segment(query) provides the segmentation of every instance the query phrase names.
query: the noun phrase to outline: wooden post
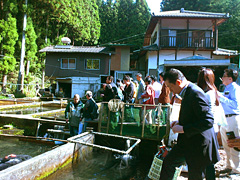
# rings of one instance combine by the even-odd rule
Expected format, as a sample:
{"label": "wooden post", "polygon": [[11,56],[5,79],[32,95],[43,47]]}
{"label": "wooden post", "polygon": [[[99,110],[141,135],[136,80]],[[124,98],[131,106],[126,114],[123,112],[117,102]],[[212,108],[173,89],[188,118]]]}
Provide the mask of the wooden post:
{"label": "wooden post", "polygon": [[38,121],[36,132],[35,136],[37,137],[38,135],[39,130],[41,123],[40,125],[40,121]]}
{"label": "wooden post", "polygon": [[144,107],[144,111],[142,125],[142,134],[141,136],[143,139],[144,135],[145,121],[146,109],[146,105],[144,104],[143,103]]}
{"label": "wooden post", "polygon": [[125,102],[124,105],[122,109],[122,113],[121,124],[120,131],[120,135],[122,135],[123,127],[124,114],[125,108]]}
{"label": "wooden post", "polygon": [[102,118],[102,113],[104,104],[102,102],[101,105],[99,115],[98,128],[98,132],[101,132],[101,128]]}
{"label": "wooden post", "polygon": [[107,132],[106,130],[107,134],[109,131],[110,117],[110,111],[108,107],[107,106],[108,110],[108,114],[107,125]]}

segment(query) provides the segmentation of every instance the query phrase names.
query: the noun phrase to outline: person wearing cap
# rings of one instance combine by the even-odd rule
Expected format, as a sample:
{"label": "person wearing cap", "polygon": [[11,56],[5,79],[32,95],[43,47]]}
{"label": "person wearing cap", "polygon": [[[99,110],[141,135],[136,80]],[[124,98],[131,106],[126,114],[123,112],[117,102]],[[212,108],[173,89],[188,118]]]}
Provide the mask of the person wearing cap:
{"label": "person wearing cap", "polygon": [[84,119],[84,133],[86,130],[86,128],[88,124],[88,122],[93,120],[91,116],[92,111],[93,113],[93,108],[96,102],[95,101],[92,97],[92,93],[91,91],[87,91],[85,95],[87,99],[87,100],[83,109],[82,108],[83,115],[81,120]]}
{"label": "person wearing cap", "polygon": [[78,94],[75,94],[74,97],[73,102],[69,102],[67,106],[66,105],[65,113],[66,123],[69,123],[70,135],[70,136],[74,136],[78,134],[78,130],[81,117],[81,111],[83,107],[83,103],[81,102],[80,97]]}
{"label": "person wearing cap", "polygon": [[219,172],[222,173],[236,173],[240,174],[240,152],[235,150],[234,148],[228,146],[227,142],[228,138],[227,137],[226,132],[233,131],[236,137],[240,135],[240,86],[236,84],[237,76],[238,78],[238,73],[236,70],[230,69],[225,69],[224,72],[222,79],[222,83],[226,86],[224,91],[222,95],[222,93],[217,93],[220,97],[220,101],[224,110],[227,122],[227,126],[221,126],[220,131],[222,139],[223,146],[225,151],[226,151],[227,159],[226,157],[227,163],[226,168],[223,170]]}

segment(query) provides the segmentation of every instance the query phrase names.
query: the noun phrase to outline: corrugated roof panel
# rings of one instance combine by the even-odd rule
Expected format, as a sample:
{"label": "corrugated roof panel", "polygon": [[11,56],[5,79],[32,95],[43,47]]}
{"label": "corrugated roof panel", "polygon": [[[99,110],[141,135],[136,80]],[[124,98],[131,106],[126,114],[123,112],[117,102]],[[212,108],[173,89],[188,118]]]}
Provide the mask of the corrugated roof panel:
{"label": "corrugated roof panel", "polygon": [[160,12],[156,14],[155,15],[155,16],[162,17],[190,17],[195,18],[193,17],[210,18],[229,18],[229,14],[227,13],[216,13],[208,12],[196,11],[192,11],[184,10],[183,8],[180,10],[170,11],[166,11]]}
{"label": "corrugated roof panel", "polygon": [[46,47],[40,50],[39,52],[75,52],[90,53],[100,53],[103,49],[104,51],[105,47],[87,46],[71,46],[73,47],[68,49],[64,48],[59,48],[52,46],[48,46],[50,47]]}

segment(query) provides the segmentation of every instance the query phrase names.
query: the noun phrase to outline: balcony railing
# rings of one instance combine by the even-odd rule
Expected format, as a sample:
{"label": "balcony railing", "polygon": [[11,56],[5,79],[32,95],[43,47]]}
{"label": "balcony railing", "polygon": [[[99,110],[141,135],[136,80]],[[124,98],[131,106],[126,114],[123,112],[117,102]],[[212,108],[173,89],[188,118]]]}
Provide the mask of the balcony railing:
{"label": "balcony railing", "polygon": [[211,37],[202,37],[196,38],[192,37],[170,36],[163,36],[165,37],[161,37],[160,46],[163,47],[183,48],[203,48],[210,49],[214,48],[214,39]]}

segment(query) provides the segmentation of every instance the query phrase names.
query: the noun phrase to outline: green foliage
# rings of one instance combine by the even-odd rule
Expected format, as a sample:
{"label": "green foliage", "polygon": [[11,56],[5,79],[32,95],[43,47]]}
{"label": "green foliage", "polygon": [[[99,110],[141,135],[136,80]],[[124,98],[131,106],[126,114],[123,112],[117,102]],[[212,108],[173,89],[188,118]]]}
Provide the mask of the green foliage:
{"label": "green foliage", "polygon": [[18,91],[15,91],[14,95],[16,99],[17,98],[22,98],[26,97],[26,94],[22,93]]}
{"label": "green foliage", "polygon": [[0,99],[10,99],[8,97],[1,95],[0,94]]}
{"label": "green foliage", "polygon": [[7,74],[15,69],[16,61],[15,56],[14,58],[15,49],[15,45],[18,38],[18,36],[16,24],[16,18],[13,18],[11,14],[8,14],[7,19],[8,20],[0,20],[0,31],[2,35],[3,38],[2,43],[2,51],[4,56],[2,60],[0,62],[0,70],[3,74]]}
{"label": "green foliage", "polygon": [[143,43],[144,36],[150,17],[150,12],[146,2],[146,0],[135,0],[137,1],[129,0],[117,0],[115,1],[111,0],[107,0],[106,2],[102,0],[98,0],[99,12],[101,24],[101,34],[99,42],[102,44],[113,42],[124,44],[135,44],[137,49],[141,47]]}
{"label": "green foliage", "polygon": [[36,42],[37,36],[34,29],[33,25],[32,20],[29,16],[27,19],[26,36],[25,44],[26,42],[25,53],[25,59],[28,61],[30,61],[30,72],[38,72],[36,71],[40,68],[37,63],[38,61],[38,59],[36,55],[37,51],[37,46]]}

